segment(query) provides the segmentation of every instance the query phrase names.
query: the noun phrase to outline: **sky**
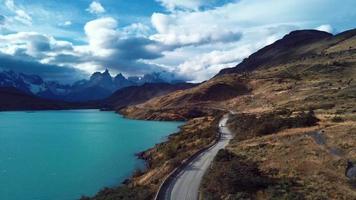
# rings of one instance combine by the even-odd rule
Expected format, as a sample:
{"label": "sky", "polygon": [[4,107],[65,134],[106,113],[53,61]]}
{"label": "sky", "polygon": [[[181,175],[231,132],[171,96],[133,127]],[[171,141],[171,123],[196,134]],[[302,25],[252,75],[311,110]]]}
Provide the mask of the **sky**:
{"label": "sky", "polygon": [[356,28],[356,0],[211,0],[50,0],[0,0],[0,68],[4,70],[13,70],[26,73],[40,75],[46,79],[68,82],[88,77],[93,72],[108,69],[114,74],[121,73],[127,76],[138,76],[148,73],[164,71],[173,74],[178,79],[194,82],[207,80],[224,68],[234,66],[252,53],[265,46],[272,43],[291,31],[302,29],[315,29],[336,34],[349,29]]}

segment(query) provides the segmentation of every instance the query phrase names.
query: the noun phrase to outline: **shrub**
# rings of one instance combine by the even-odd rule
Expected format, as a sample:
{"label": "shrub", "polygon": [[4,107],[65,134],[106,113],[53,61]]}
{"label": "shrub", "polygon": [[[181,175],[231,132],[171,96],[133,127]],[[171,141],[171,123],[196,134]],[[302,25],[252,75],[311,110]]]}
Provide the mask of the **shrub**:
{"label": "shrub", "polygon": [[337,123],[345,121],[344,120],[342,117],[338,116],[334,116],[331,120],[331,121]]}
{"label": "shrub", "polygon": [[138,169],[135,170],[133,174],[133,177],[138,177],[144,174],[144,171],[138,168]]}
{"label": "shrub", "polygon": [[[266,199],[305,199],[303,194],[295,190],[299,185],[296,180],[285,177],[276,178],[273,174],[279,174],[278,170],[273,173],[262,171],[258,163],[239,153],[233,153],[224,149],[219,151],[215,159],[212,167],[204,177],[201,188],[202,190],[202,199],[212,200],[219,199],[256,199],[256,194],[262,192],[265,196]],[[226,198],[227,194],[229,198]]]}
{"label": "shrub", "polygon": [[122,185],[122,186],[115,188],[105,188],[102,190],[95,196],[91,198],[84,196],[81,197],[81,200],[87,200],[91,199],[100,200],[116,200],[120,199],[125,200],[135,200],[140,199],[145,200],[149,200],[153,198],[154,192],[147,187],[144,186],[130,187],[126,185]]}
{"label": "shrub", "polygon": [[291,116],[291,111],[287,110],[282,110],[278,111],[264,114],[258,116],[253,114],[238,114],[231,117],[228,123],[229,127],[236,133],[236,139],[240,140],[247,139],[257,136],[261,136],[274,133],[286,129],[291,128],[304,127],[316,125],[319,120],[315,116],[314,111],[304,112],[298,112],[295,116]]}
{"label": "shrub", "polygon": [[273,184],[273,179],[270,178],[262,174],[258,167],[257,163],[246,159],[244,156],[236,155],[226,150],[220,150],[217,155],[215,159],[215,163],[212,170],[204,177],[206,181],[203,181],[203,190],[207,192],[213,199],[219,199],[219,196],[223,194],[235,194],[238,196],[244,194],[245,197],[250,196],[249,194],[253,193],[261,189],[266,189],[269,185]]}

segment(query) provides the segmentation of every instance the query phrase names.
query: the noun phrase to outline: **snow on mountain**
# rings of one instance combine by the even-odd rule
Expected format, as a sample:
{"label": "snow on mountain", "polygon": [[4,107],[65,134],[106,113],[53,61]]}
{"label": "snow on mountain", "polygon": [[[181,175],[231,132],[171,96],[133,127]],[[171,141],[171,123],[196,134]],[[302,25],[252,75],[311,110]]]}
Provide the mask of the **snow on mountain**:
{"label": "snow on mountain", "polygon": [[108,69],[103,72],[94,72],[88,80],[80,80],[71,85],[64,85],[54,81],[44,81],[40,76],[34,75],[29,75],[12,71],[6,71],[0,72],[0,87],[13,87],[25,92],[33,94],[44,98],[71,101],[86,101],[102,99],[107,97],[119,89],[126,87],[140,85],[147,83],[171,83],[184,82],[175,79],[174,75],[167,72],[156,72],[139,77],[129,77],[127,78],[121,74],[117,74],[114,78],[110,73]]}

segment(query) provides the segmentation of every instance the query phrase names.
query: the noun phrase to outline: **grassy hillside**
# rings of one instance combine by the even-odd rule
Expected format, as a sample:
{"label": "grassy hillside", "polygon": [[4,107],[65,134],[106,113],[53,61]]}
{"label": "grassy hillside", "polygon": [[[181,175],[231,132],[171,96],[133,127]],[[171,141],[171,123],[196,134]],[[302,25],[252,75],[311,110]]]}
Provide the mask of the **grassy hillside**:
{"label": "grassy hillside", "polygon": [[[202,116],[214,109],[226,108],[238,111],[256,109],[260,111],[282,108],[289,108],[293,110],[305,110],[323,108],[334,112],[343,110],[351,114],[355,93],[356,76],[355,71],[356,31],[353,30],[334,36],[318,31],[302,31],[294,32],[273,44],[255,53],[234,69],[229,69],[229,73],[224,70],[217,76],[210,80],[190,89],[176,92],[150,100],[142,104],[126,108],[121,111],[129,117],[136,118],[154,119],[187,118],[192,117],[189,112],[199,110]],[[268,61],[249,66],[240,72],[239,68],[247,65],[242,63],[254,63],[253,59]],[[307,42],[299,38],[305,35],[314,39]],[[300,45],[293,40],[302,41]],[[292,43],[296,48],[289,47]],[[283,52],[288,48],[288,53]],[[311,33],[317,36],[311,37]]]}
{"label": "grassy hillside", "polygon": [[128,117],[141,119],[162,120],[184,120],[209,115],[214,115],[214,113],[220,110],[220,106],[213,106],[218,102],[222,102],[244,94],[248,94],[250,90],[245,79],[238,76],[233,75],[231,76],[220,77],[212,79],[193,88],[170,93],[166,95],[154,98],[144,103],[122,109],[119,111]]}
{"label": "grassy hillside", "polygon": [[[249,80],[249,85],[252,91],[249,95],[239,96],[224,103],[228,109],[232,109],[245,115],[232,117],[229,123],[235,134],[235,138],[229,146],[227,151],[215,160],[214,166],[206,176],[202,189],[203,196],[207,199],[232,199],[236,198],[259,199],[356,199],[355,183],[348,181],[344,174],[347,159],[356,161],[355,143],[356,133],[356,71],[355,30],[313,44],[304,48],[319,47],[315,54],[305,55],[293,59],[289,62],[261,68],[244,74]],[[316,125],[308,124],[297,127],[290,126],[285,114],[297,116],[299,112],[307,112],[312,110],[320,121]],[[239,187],[242,180],[246,182],[245,187]],[[232,76],[226,74],[220,76]]]}
{"label": "grassy hillside", "polygon": [[[356,29],[333,36],[325,32],[304,30],[293,32],[276,42],[255,53],[234,68],[224,70],[213,78],[193,88],[170,93],[134,106],[130,106],[120,110],[127,117],[143,119],[168,120],[188,120],[193,118],[214,117],[228,110],[235,111],[228,123],[235,136],[226,150],[219,153],[203,182],[201,193],[204,199],[356,199],[355,184],[345,178],[344,172],[347,158],[356,162]],[[173,139],[167,142],[173,144],[184,144],[193,138],[198,141],[207,137],[192,131],[199,128],[199,124],[195,124],[189,137],[181,137],[177,136],[178,140]],[[135,181],[131,188],[149,187],[154,190],[150,181]],[[149,150],[151,156],[165,160],[161,152]],[[139,177],[150,177],[155,170],[142,173]],[[173,153],[178,157],[187,154],[176,149]],[[203,148],[202,143],[192,149]]]}

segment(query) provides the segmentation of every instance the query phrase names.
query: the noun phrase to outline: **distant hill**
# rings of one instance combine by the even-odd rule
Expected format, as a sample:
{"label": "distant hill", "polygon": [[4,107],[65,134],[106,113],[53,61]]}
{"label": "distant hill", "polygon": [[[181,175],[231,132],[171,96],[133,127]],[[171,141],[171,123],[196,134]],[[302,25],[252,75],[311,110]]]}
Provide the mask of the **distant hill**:
{"label": "distant hill", "polygon": [[168,94],[168,93],[173,92],[179,90],[184,90],[195,86],[198,84],[182,83],[171,84],[169,83],[146,83],[139,86],[132,86],[121,89],[117,91],[104,101],[105,104],[116,109],[131,105],[142,103],[152,98]]}
{"label": "distant hill", "polygon": [[49,109],[52,110],[59,109],[74,108],[80,105],[71,104],[52,100],[48,100],[37,97],[31,94],[28,94],[15,88],[5,87],[0,87],[0,111],[13,110],[45,110]]}

